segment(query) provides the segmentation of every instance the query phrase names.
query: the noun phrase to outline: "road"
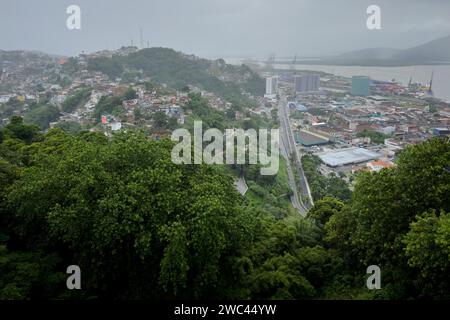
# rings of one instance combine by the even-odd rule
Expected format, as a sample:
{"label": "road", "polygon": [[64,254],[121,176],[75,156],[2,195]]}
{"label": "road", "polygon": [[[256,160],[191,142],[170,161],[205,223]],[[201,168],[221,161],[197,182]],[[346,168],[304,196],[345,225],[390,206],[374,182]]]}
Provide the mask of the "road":
{"label": "road", "polygon": [[[290,123],[289,116],[289,112],[286,99],[281,95],[281,98],[279,102],[278,112],[280,123],[280,133],[281,139],[280,148],[283,155],[288,161],[288,177],[290,186],[294,193],[291,199],[293,205],[302,215],[306,215],[307,211],[313,206],[313,202],[308,182],[303,170],[301,162],[301,158],[296,145],[293,132]],[[300,178],[300,188],[301,192],[299,196],[298,191],[297,184],[295,180],[295,176],[292,171],[294,169]],[[289,159],[292,155],[293,159],[294,168],[292,168]]]}
{"label": "road", "polygon": [[[306,209],[301,202],[299,198],[297,184],[296,186],[295,178],[289,159],[284,142],[283,133],[281,133],[281,138],[280,149],[283,156],[286,160],[289,186],[291,189],[293,193],[290,199],[292,204],[294,208],[298,210],[301,215],[305,216],[307,211]],[[280,132],[282,131],[280,127]]]}
{"label": "road", "polygon": [[236,182],[235,181],[235,186],[239,193],[243,196],[245,195],[248,189],[248,187],[246,183],[245,179],[242,175],[241,178],[240,176]]}

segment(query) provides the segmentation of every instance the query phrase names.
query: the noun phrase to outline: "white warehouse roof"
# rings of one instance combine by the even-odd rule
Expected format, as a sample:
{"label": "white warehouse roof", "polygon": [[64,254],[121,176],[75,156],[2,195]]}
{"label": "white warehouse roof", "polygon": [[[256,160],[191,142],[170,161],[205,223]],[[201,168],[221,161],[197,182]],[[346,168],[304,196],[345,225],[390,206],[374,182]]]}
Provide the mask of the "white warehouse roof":
{"label": "white warehouse roof", "polygon": [[347,148],[349,149],[344,149],[317,154],[322,161],[329,166],[334,167],[346,165],[351,164],[355,164],[376,159],[380,157],[381,155],[377,153],[367,150],[363,148]]}

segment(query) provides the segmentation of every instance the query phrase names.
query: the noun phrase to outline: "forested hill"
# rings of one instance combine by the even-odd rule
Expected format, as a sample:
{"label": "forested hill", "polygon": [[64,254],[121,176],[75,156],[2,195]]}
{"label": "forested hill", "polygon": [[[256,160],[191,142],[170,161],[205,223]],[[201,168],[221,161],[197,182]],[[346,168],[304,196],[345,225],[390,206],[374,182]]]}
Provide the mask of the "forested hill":
{"label": "forested hill", "polygon": [[450,36],[445,36],[414,47],[405,49],[383,48],[371,48],[344,53],[339,55],[325,58],[321,61],[315,63],[325,64],[348,65],[373,66],[402,66],[419,65],[450,64]]}
{"label": "forested hill", "polygon": [[256,96],[264,95],[264,80],[245,65],[237,66],[226,64],[224,60],[208,60],[189,55],[166,48],[147,48],[129,54],[124,56],[114,55],[110,58],[106,57],[101,57],[89,59],[88,66],[90,70],[100,71],[111,77],[118,77],[135,72],[142,72],[156,82],[164,83],[173,88],[180,90],[189,84],[208,91],[214,92],[221,97],[229,100],[240,99],[243,93],[249,93]]}

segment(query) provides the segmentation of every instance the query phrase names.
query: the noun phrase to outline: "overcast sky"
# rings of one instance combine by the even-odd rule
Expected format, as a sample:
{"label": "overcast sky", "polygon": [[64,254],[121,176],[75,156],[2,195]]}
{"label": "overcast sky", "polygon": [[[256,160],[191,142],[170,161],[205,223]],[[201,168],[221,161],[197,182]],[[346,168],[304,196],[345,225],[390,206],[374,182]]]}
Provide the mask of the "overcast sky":
{"label": "overcast sky", "polygon": [[[168,47],[205,57],[264,56],[274,53],[278,56],[293,56],[296,52],[301,56],[326,55],[370,47],[384,47],[407,48],[443,36],[450,35],[450,0],[211,0],[37,0],[0,0],[0,49],[6,50],[19,49],[37,50],[53,54],[76,55],[83,51],[90,52],[102,49],[113,49],[132,43],[140,45],[140,28],[142,28],[145,45]],[[366,8],[373,3],[381,7],[382,30],[369,31],[366,26]],[[66,25],[66,9],[71,3],[81,7],[81,30],[67,30]]]}

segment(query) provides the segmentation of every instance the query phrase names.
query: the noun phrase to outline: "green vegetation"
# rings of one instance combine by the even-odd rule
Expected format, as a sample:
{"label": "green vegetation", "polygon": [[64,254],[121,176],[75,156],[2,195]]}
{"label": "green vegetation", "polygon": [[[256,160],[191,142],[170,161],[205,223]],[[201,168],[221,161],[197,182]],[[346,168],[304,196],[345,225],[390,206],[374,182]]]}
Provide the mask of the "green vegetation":
{"label": "green vegetation", "polygon": [[227,123],[231,123],[231,121],[226,121],[226,118],[223,112],[216,110],[212,109],[209,105],[207,99],[202,97],[200,93],[191,92],[189,95],[189,99],[188,103],[184,107],[185,111],[189,111],[192,112],[192,116],[190,116],[187,122],[187,127],[193,130],[193,122],[196,120],[201,120],[203,123],[203,129],[216,128],[223,131],[227,127]]}
{"label": "green vegetation", "polygon": [[433,298],[449,298],[448,283],[449,285],[448,246],[449,241],[448,214],[450,207],[450,175],[444,169],[450,158],[450,140],[435,138],[416,146],[409,146],[399,157],[396,168],[383,170],[378,173],[362,173],[357,177],[352,202],[338,213],[333,215],[325,226],[329,243],[346,261],[348,270],[358,270],[365,265],[376,264],[382,266],[384,287],[377,295],[384,299]]}
{"label": "green vegetation", "polygon": [[129,87],[126,91],[123,96],[124,100],[128,100],[135,99],[138,97],[136,91],[131,87]]}
{"label": "green vegetation", "polygon": [[111,114],[115,116],[125,122],[127,118],[126,111],[123,106],[123,101],[128,100],[135,99],[137,95],[136,91],[132,87],[128,87],[123,95],[117,96],[102,96],[99,101],[95,107],[94,112],[94,117],[98,123],[101,121],[101,116],[107,114]]}
{"label": "green vegetation", "polygon": [[113,78],[119,77],[123,73],[124,69],[121,63],[116,59],[112,59],[105,57],[99,57],[97,58],[88,60],[88,66],[89,70],[101,71],[110,77]]}
{"label": "green vegetation", "polygon": [[290,201],[291,191],[288,184],[286,161],[280,156],[280,165],[278,174],[274,176],[261,176],[260,171],[261,165],[247,165],[240,167],[246,180],[249,188],[246,196],[249,201],[249,205],[255,208],[262,209],[270,213],[274,217],[278,219],[284,218],[291,214],[295,214],[295,211],[291,205]]}
{"label": "green vegetation", "polygon": [[405,247],[405,254],[408,259],[408,265],[419,271],[419,280],[423,286],[423,295],[430,296],[436,295],[442,297],[448,297],[448,286],[450,279],[448,272],[450,268],[450,214],[442,211],[437,214],[433,209],[421,215],[417,216],[415,222],[411,223],[409,231],[403,239],[403,243]]}
{"label": "green vegetation", "polygon": [[332,197],[325,197],[321,199],[316,201],[313,208],[308,212],[308,216],[314,219],[318,224],[322,226],[326,224],[332,216],[339,213],[344,207],[344,203],[339,200]]}
{"label": "green vegetation", "polygon": [[[234,189],[232,176],[223,173],[220,167],[202,166],[177,166],[170,161],[171,141],[150,141],[138,132],[116,134],[111,141],[100,134],[84,133],[74,136],[53,128],[43,138],[31,144],[19,142],[14,156],[7,156],[6,167],[1,167],[6,176],[2,189],[1,226],[7,247],[2,247],[2,271],[0,281],[7,290],[2,291],[2,298],[9,299],[35,298],[202,298],[277,298],[312,297],[315,291],[307,279],[309,266],[315,263],[317,258],[306,258],[304,263],[296,265],[316,244],[314,226],[308,221],[276,219],[269,213],[246,204]],[[61,275],[66,265],[78,263],[83,271],[83,293],[62,290],[65,280]],[[28,165],[14,165],[10,162],[25,157],[31,160]],[[3,142],[0,153],[6,156],[10,143]],[[305,251],[297,252],[297,245],[305,246]],[[19,277],[13,272],[23,270]],[[13,174],[17,169],[21,174]]]}
{"label": "green vegetation", "polygon": [[67,98],[61,105],[61,110],[65,112],[71,113],[72,112],[90,97],[91,91],[88,87],[83,89],[79,89],[79,90],[75,92],[75,94]]}
{"label": "green vegetation", "polygon": [[28,143],[32,142],[34,138],[38,135],[39,128],[35,125],[24,125],[23,117],[14,116],[10,118],[10,123],[6,126],[4,130],[0,131],[3,141],[3,136],[9,137],[14,139],[18,139]]}
{"label": "green vegetation", "polygon": [[153,128],[157,130],[166,130],[166,129],[170,130],[174,130],[178,127],[178,123],[176,119],[171,117],[169,118],[163,111],[159,111],[153,114]]}
{"label": "green vegetation", "polygon": [[121,76],[121,81],[119,81],[123,84],[126,84],[139,82],[140,76],[141,78],[141,72],[135,71],[125,71]]}
{"label": "green vegetation", "polygon": [[[64,283],[67,275],[63,272],[55,272],[54,269],[60,259],[54,255],[48,255],[43,253],[21,252],[8,252],[6,245],[0,245],[0,300],[21,300],[38,298],[50,299],[55,298],[53,295],[55,288],[60,287],[60,283]],[[61,292],[61,298],[65,297],[63,292]]]}
{"label": "green vegetation", "polygon": [[[186,85],[192,85],[214,93],[223,98],[231,102],[250,104],[252,103],[240,92],[243,91],[260,96],[264,93],[264,81],[255,73],[246,66],[236,67],[230,65],[226,65],[222,59],[215,62],[186,55],[168,48],[147,48],[125,56],[114,56],[111,58],[102,57],[88,60],[88,68],[91,70],[100,71],[113,78],[121,76],[125,69],[130,70],[142,70],[144,74],[151,77],[156,82],[160,84],[166,84],[170,87],[181,91]],[[125,74],[129,77],[129,71]],[[221,79],[222,75],[226,80]]]}
{"label": "green vegetation", "polygon": [[102,96],[99,101],[95,107],[94,114],[94,118],[98,121],[96,122],[100,122],[101,118],[102,115],[107,114],[111,114],[116,108],[116,112],[119,111],[123,110],[122,103],[124,99],[122,96]]}
{"label": "green vegetation", "polygon": [[[353,196],[345,202],[327,196],[318,200],[305,219],[289,208],[284,161],[279,175],[272,177],[257,176],[258,166],[241,166],[175,165],[171,160],[172,141],[151,141],[141,132],[129,130],[109,138],[100,133],[80,132],[72,135],[56,127],[42,136],[34,126],[26,126],[20,117],[15,117],[1,132],[0,159],[0,299],[7,299],[203,299],[419,299],[449,299],[450,175],[444,169],[450,158],[450,142],[448,138],[433,139],[407,149],[400,155],[396,168],[357,175]],[[66,267],[73,264],[80,265],[82,272],[82,291],[65,289]],[[367,265],[378,264],[382,271],[382,290],[370,291],[365,286]],[[232,185],[236,171],[244,173],[250,187],[248,197],[241,197]]]}
{"label": "green vegetation", "polygon": [[59,108],[52,104],[40,104],[29,112],[29,113],[25,115],[24,120],[26,123],[33,124],[37,125],[42,130],[49,128],[49,124],[55,121],[59,118],[60,114]]}
{"label": "green vegetation", "polygon": [[327,176],[323,176],[319,171],[319,167],[321,163],[320,158],[314,155],[304,155],[302,158],[302,165],[310,187],[312,196],[314,200],[319,200],[325,197],[333,197],[339,199],[344,202],[349,200],[351,196],[351,192],[347,184],[344,180],[337,176],[333,173]]}
{"label": "green vegetation", "polygon": [[390,136],[379,132],[367,130],[365,130],[357,134],[358,137],[369,137],[371,140],[371,142],[379,144],[384,144],[384,140],[390,138]]}
{"label": "green vegetation", "polygon": [[[119,134],[109,141],[97,134],[84,134],[75,137],[54,129],[33,146],[32,158],[33,165],[22,169],[22,177],[9,185],[2,216],[6,215],[11,227],[9,246],[20,247],[31,255],[23,263],[32,263],[34,251],[59,256],[65,264],[78,263],[84,271],[84,288],[89,296],[120,298],[203,297],[224,294],[233,288],[219,276],[224,273],[234,278],[238,276],[232,264],[252,233],[252,222],[247,212],[239,205],[242,201],[232,187],[232,179],[219,173],[212,167],[177,166],[171,162],[170,153],[172,143],[168,141],[152,142],[139,133]],[[12,287],[21,285],[2,273],[2,281]],[[23,275],[31,278],[33,269]],[[47,281],[45,272],[41,281]],[[61,264],[54,264],[54,271]]]}
{"label": "green vegetation", "polygon": [[69,75],[73,74],[79,70],[76,58],[72,57],[71,57],[67,59],[67,60],[62,66],[62,70],[65,74]]}
{"label": "green vegetation", "polygon": [[82,130],[82,126],[77,122],[73,121],[63,121],[65,122],[61,122],[55,125],[55,127],[60,128],[65,131],[69,133],[75,134],[81,131]]}

